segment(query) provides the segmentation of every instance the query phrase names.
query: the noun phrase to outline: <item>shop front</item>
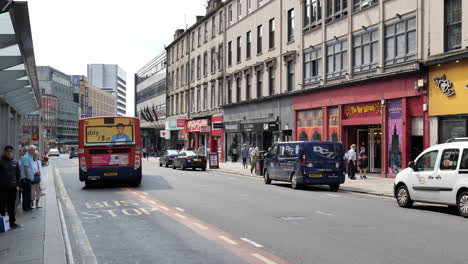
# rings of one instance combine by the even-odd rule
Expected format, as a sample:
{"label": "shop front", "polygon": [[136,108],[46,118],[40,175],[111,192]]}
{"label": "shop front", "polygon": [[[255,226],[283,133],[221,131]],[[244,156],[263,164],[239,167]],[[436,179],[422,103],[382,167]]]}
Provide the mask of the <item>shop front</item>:
{"label": "shop front", "polygon": [[195,120],[191,120],[187,121],[188,146],[189,149],[198,150],[202,146],[205,151],[205,156],[210,149],[210,143],[211,123],[209,119],[197,119]]}
{"label": "shop front", "polygon": [[360,85],[324,89],[319,92],[297,96],[294,101],[296,128],[295,140],[304,140],[340,141],[344,143],[347,149],[351,144],[356,144],[358,153],[362,146],[366,151],[368,158],[368,168],[370,172],[392,177],[427,146],[429,142],[428,127],[428,115],[423,111],[424,99],[423,90],[418,90],[414,87],[423,76],[413,75],[397,79],[373,81],[369,81]]}
{"label": "shop front", "polygon": [[457,62],[451,62],[429,67],[429,110],[431,129],[431,145],[445,142],[451,138],[464,137],[468,137],[468,77],[466,73],[468,72],[468,62],[464,60]]}
{"label": "shop front", "polygon": [[224,162],[224,131],[223,116],[221,115],[215,115],[217,116],[212,116],[211,121],[211,129],[210,142],[209,147],[210,145],[209,152],[212,153],[218,153],[219,162]]}
{"label": "shop front", "polygon": [[173,119],[165,122],[165,129],[164,133],[163,133],[166,140],[166,149],[176,149],[180,150],[181,149],[185,146],[186,138],[186,119],[182,119],[180,118],[178,119]]}

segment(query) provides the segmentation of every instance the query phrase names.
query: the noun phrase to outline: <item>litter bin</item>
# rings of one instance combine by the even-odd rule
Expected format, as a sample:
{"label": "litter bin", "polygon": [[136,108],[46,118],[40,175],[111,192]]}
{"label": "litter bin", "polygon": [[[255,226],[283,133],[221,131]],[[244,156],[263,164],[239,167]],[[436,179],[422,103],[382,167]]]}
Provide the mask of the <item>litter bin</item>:
{"label": "litter bin", "polygon": [[260,151],[256,161],[255,167],[255,171],[256,175],[263,176],[264,167],[264,163],[266,158],[266,151]]}

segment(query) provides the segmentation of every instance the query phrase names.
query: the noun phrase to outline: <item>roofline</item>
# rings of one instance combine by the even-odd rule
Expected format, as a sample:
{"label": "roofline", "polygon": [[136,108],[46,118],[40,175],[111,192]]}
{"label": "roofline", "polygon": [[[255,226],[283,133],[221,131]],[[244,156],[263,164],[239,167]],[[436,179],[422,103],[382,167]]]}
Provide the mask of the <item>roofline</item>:
{"label": "roofline", "polygon": [[148,62],[135,73],[137,75],[141,74],[142,72],[147,70],[151,65],[163,57],[165,57],[167,52],[165,50],[161,52],[155,57]]}

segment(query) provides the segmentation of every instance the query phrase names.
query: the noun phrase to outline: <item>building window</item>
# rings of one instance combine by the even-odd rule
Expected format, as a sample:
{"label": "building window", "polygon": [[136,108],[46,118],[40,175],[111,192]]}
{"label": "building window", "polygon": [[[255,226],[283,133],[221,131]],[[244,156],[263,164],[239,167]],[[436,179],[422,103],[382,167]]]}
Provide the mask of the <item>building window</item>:
{"label": "building window", "polygon": [[304,28],[305,30],[309,30],[310,28],[314,28],[319,25],[321,24],[321,14],[322,6],[321,1],[323,0],[305,0],[304,3]]}
{"label": "building window", "polygon": [[179,101],[179,94],[177,94],[175,98],[176,102],[175,103],[175,113],[176,115],[179,114],[179,104],[180,106]]}
{"label": "building window", "polygon": [[210,64],[211,73],[214,73],[216,69],[216,52],[215,48],[212,48],[211,51],[211,66]]}
{"label": "building window", "polygon": [[257,54],[263,53],[262,52],[262,44],[263,38],[262,25],[259,25],[257,28]]}
{"label": "building window", "polygon": [[199,88],[201,87],[197,88],[197,99],[196,110],[198,113],[201,109],[201,88]]}
{"label": "building window", "polygon": [[347,1],[349,0],[325,0],[327,1],[326,6],[326,23],[339,19],[346,16],[348,11],[347,7]]}
{"label": "building window", "polygon": [[257,70],[256,73],[256,94],[257,98],[258,98],[262,97],[263,85],[263,71],[261,70]]}
{"label": "building window", "polygon": [[237,0],[237,12],[238,20],[240,20],[242,16],[242,9],[241,0]]}
{"label": "building window", "polygon": [[236,79],[236,100],[234,101],[239,102],[240,102],[241,96],[241,79],[242,78],[238,77]]}
{"label": "building window", "polygon": [[260,7],[263,5],[263,0],[257,0],[257,4],[259,8]]}
{"label": "building window", "polygon": [[246,74],[246,100],[250,100],[251,98],[251,76],[250,74]]}
{"label": "building window", "polygon": [[179,43],[177,43],[176,48],[176,61],[178,61],[179,57]]}
{"label": "building window", "polygon": [[251,0],[247,0],[247,14],[251,12],[251,7],[252,5]]}
{"label": "building window", "polygon": [[224,104],[223,97],[223,91],[224,87],[223,86],[223,82],[222,80],[218,80],[218,106],[220,106]]}
{"label": "building window", "polygon": [[218,69],[221,70],[222,70],[223,66],[223,46],[221,43],[218,47],[217,60],[218,58]]}
{"label": "building window", "polygon": [[199,27],[198,30],[198,47],[202,46],[201,45],[201,27]]}
{"label": "building window", "polygon": [[228,6],[228,20],[230,24],[232,23],[233,19],[232,4]]}
{"label": "building window", "polygon": [[192,52],[195,48],[195,32],[192,32],[192,42],[191,47],[192,45]]}
{"label": "building window", "polygon": [[241,37],[239,37],[241,36],[237,37],[237,55],[236,53],[237,58],[236,60],[238,64],[239,63],[241,62]]}
{"label": "building window", "polygon": [[228,91],[227,98],[227,103],[230,104],[232,103],[232,80],[229,79],[227,82],[227,93]]}
{"label": "building window", "polygon": [[184,65],[182,65],[180,71],[180,86],[183,86],[185,84],[185,80],[184,79],[185,75],[183,74],[185,74],[184,69]]}
{"label": "building window", "polygon": [[205,84],[203,90],[203,110],[206,110],[207,109],[208,93],[208,89],[207,84]]}
{"label": "building window", "polygon": [[174,79],[175,73],[176,72],[172,71],[171,78],[171,90],[174,90],[175,86]]}
{"label": "building window", "polygon": [[355,11],[355,12],[360,10],[365,9],[371,6],[378,4],[379,1],[377,0],[353,0],[353,11]]}
{"label": "building window", "polygon": [[332,78],[339,77],[343,75],[347,72],[348,61],[347,44],[347,39],[342,39],[344,40],[339,40],[327,45],[327,78]]}
{"label": "building window", "polygon": [[211,82],[211,87],[210,102],[210,107],[212,110],[215,106],[215,82]]}
{"label": "building window", "polygon": [[208,54],[206,51],[203,55],[203,76],[206,77],[208,72]]}
{"label": "building window", "polygon": [[206,43],[208,39],[208,28],[207,30],[208,26],[208,22],[206,21],[204,24],[204,43]]}
{"label": "building window", "polygon": [[214,38],[215,38],[216,34],[216,15],[213,15],[211,22],[212,29],[212,33],[211,37]]}
{"label": "building window", "polygon": [[287,36],[287,40],[290,41],[294,40],[294,9],[290,9],[289,11],[288,9],[288,19]]}
{"label": "building window", "polygon": [[294,61],[290,60],[292,61],[288,61],[286,67],[287,65],[287,91],[291,91],[294,90],[294,74],[295,76],[294,69],[295,65]]}
{"label": "building window", "polygon": [[274,18],[269,20],[269,49],[273,49],[275,45],[275,20]]}
{"label": "building window", "polygon": [[223,31],[223,26],[224,28],[223,21],[223,15],[224,15],[222,11],[220,11],[219,16],[219,30],[218,28],[219,33],[222,33]]}
{"label": "building window", "polygon": [[231,66],[232,64],[232,41],[229,41],[228,44],[228,66]]}
{"label": "building window", "polygon": [[416,58],[417,39],[416,38],[416,18],[414,17],[403,19],[399,19],[391,24],[385,25],[385,65],[391,65],[405,62],[415,60]]}
{"label": "building window", "polygon": [[176,80],[175,87],[177,88],[179,85],[179,70],[177,67],[176,72]]}
{"label": "building window", "polygon": [[319,81],[319,80],[322,76],[322,51],[321,47],[316,49],[309,49],[304,51],[304,83],[310,83]]}
{"label": "building window", "polygon": [[246,57],[247,59],[251,57],[251,31],[248,31],[246,34]]}
{"label": "building window", "polygon": [[275,92],[275,68],[273,66],[269,66],[271,67],[268,67],[268,89],[269,95],[273,95]]}
{"label": "building window", "polygon": [[200,79],[201,77],[201,56],[199,56],[201,55],[197,56],[197,79]]}
{"label": "building window", "polygon": [[181,39],[181,58],[185,57],[184,56],[184,39]]}
{"label": "building window", "polygon": [[377,66],[378,62],[378,33],[377,29],[373,30],[368,30],[354,36],[353,37],[353,72],[359,72],[368,70],[373,69]]}
{"label": "building window", "polygon": [[185,83],[188,84],[190,80],[190,66],[188,61],[186,64],[186,79]]}
{"label": "building window", "polygon": [[191,71],[190,78],[192,82],[195,80],[195,73],[194,75],[195,69],[195,59],[192,59],[191,62],[190,73]]}
{"label": "building window", "polygon": [[462,5],[461,0],[445,0],[445,51],[448,51],[461,48],[462,28]]}
{"label": "building window", "polygon": [[190,50],[190,34],[187,35],[186,44],[186,54],[188,54]]}

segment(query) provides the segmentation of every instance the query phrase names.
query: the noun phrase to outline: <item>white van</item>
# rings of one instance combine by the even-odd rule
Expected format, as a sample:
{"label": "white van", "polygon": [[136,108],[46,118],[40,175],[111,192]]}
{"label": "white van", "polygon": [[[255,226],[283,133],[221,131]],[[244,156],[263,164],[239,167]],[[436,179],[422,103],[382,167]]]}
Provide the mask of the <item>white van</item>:
{"label": "white van", "polygon": [[441,144],[430,147],[420,154],[415,161],[411,161],[406,169],[403,170],[396,176],[394,184],[394,195],[400,207],[411,207],[414,202],[421,202],[443,204],[451,206],[457,206],[460,214],[464,217],[468,217],[468,141],[457,142]]}

